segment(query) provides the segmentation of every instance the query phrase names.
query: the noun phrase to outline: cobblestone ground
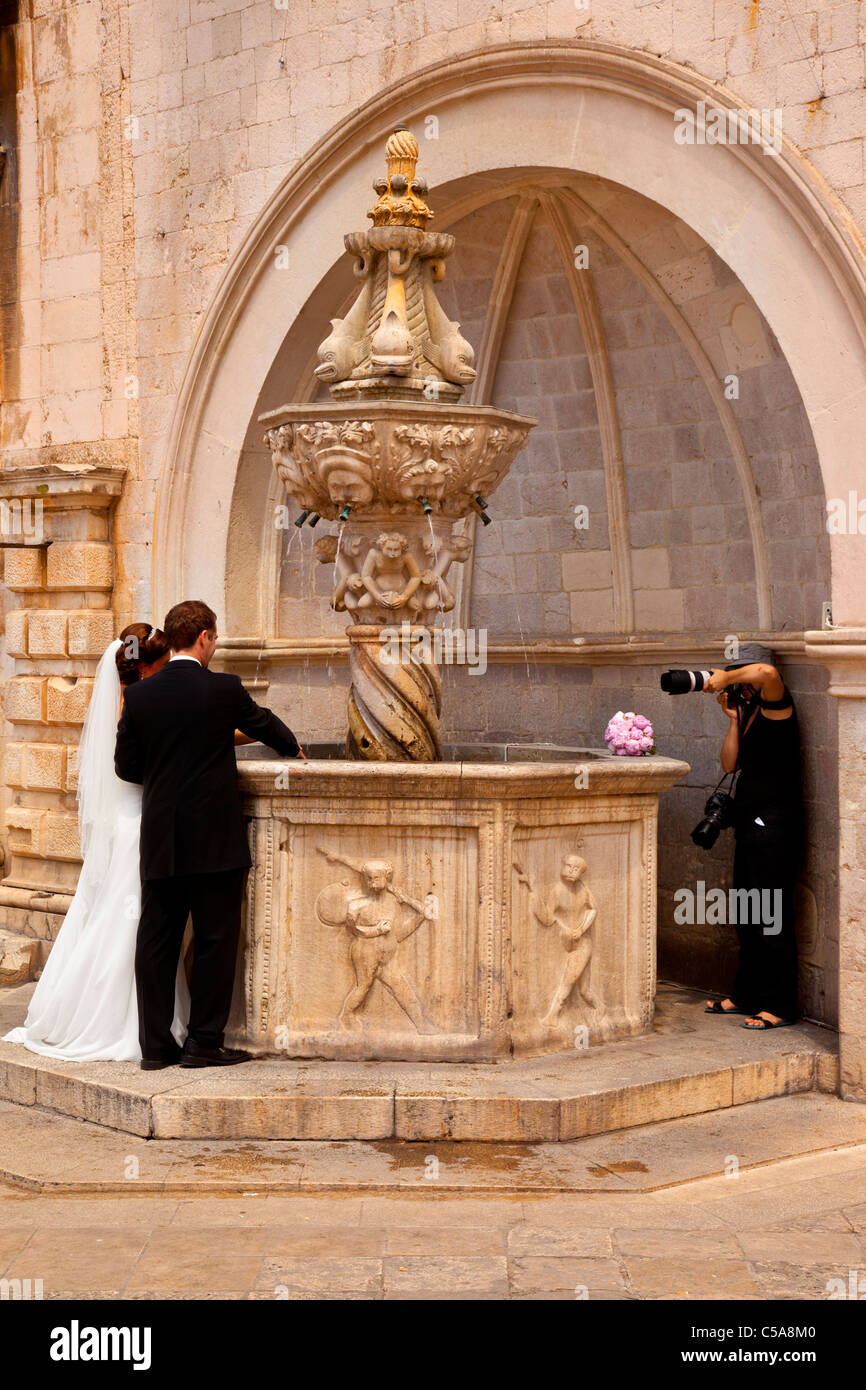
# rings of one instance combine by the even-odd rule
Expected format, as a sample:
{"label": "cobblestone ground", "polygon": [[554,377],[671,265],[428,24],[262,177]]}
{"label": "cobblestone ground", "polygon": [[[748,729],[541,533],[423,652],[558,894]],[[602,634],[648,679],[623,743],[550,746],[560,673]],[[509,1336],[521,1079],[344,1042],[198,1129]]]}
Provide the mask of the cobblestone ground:
{"label": "cobblestone ground", "polygon": [[49,1196],[0,1187],[0,1278],[42,1280],[44,1299],[557,1300],[753,1300],[827,1299],[857,1287],[866,1294],[866,1145],[771,1163],[731,1179],[711,1177],[650,1193],[452,1196],[429,1191],[384,1196],[358,1192],[245,1196],[174,1197],[122,1195]]}

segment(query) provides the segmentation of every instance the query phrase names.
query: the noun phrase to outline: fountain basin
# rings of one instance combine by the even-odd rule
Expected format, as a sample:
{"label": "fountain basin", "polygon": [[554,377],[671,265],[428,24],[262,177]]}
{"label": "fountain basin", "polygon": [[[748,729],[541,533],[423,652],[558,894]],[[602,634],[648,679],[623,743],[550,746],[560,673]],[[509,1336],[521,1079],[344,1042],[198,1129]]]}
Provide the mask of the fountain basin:
{"label": "fountain basin", "polygon": [[247,894],[243,951],[229,1038],[261,1054],[325,1058],[470,1061],[545,1054],[644,1033],[651,1028],[655,985],[657,795],[687,775],[688,764],[663,757],[619,758],[595,749],[536,749],[502,744],[455,750],[472,756],[436,763],[363,763],[332,758],[285,761],[238,760],[253,859]]}

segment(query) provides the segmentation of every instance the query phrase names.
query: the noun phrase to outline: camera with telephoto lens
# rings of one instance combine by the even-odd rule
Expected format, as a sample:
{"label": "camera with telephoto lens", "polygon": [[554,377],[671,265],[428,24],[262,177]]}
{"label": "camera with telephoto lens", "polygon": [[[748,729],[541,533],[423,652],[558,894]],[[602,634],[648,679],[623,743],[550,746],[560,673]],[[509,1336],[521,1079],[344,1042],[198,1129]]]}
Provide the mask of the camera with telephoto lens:
{"label": "camera with telephoto lens", "polygon": [[[709,670],[699,670],[695,671],[676,669],[663,672],[660,678],[660,685],[663,692],[674,695],[696,691],[702,691],[713,672]],[[730,709],[737,709],[748,704],[741,684],[733,684],[726,687],[727,702]]]}
{"label": "camera with telephoto lens", "polygon": [[692,841],[701,848],[708,850],[714,846],[722,829],[730,827],[734,820],[734,799],[731,793],[717,788],[708,798],[705,805],[703,818],[691,833]]}
{"label": "camera with telephoto lens", "polygon": [[712,673],[708,670],[699,670],[695,671],[675,669],[663,672],[660,678],[660,685],[663,692],[674,695],[703,690]]}

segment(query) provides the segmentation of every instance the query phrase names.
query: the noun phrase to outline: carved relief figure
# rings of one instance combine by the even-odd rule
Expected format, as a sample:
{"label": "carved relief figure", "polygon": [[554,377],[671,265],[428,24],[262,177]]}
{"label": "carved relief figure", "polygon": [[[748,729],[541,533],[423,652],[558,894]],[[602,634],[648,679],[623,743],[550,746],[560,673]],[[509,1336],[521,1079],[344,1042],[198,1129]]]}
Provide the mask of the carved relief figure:
{"label": "carved relief figure", "polygon": [[363,538],[359,536],[348,536],[339,544],[337,535],[325,535],[318,538],[314,546],[316,556],[320,563],[327,564],[336,563],[337,569],[335,590],[330,605],[337,611],[354,611],[364,590],[364,584],[359,569],[359,555],[363,545]]}
{"label": "carved relief figure", "polygon": [[429,270],[424,282],[424,302],[431,335],[424,344],[425,354],[447,380],[467,386],[476,376],[474,350],[468,341],[461,335],[459,323],[449,320],[438,301],[433,285],[443,279],[445,272],[444,262],[440,259],[430,259],[427,263]]}
{"label": "carved relief figure", "polygon": [[487,496],[495,489],[508,469],[515,454],[524,444],[528,435],[528,430],[496,426],[490,429],[484,439],[481,455],[467,475],[465,486],[470,497],[479,494]]}
{"label": "carved relief figure", "polygon": [[425,498],[435,510],[439,510],[444,499],[452,471],[445,463],[432,457],[428,457],[418,461],[413,461],[401,466],[396,479],[397,490],[402,501],[410,501]]}
{"label": "carved relief figure", "polygon": [[[320,477],[326,487],[330,501],[338,506],[348,503],[357,508],[367,505],[372,501],[375,492],[369,453],[361,452],[364,446],[370,443],[363,433],[365,426],[359,422],[352,434],[346,429],[342,430],[343,437],[339,446],[323,450],[316,460]],[[372,427],[367,424],[366,429],[372,434]]]}
{"label": "carved relief figure", "polygon": [[354,860],[329,850],[320,850],[329,863],[343,865],[360,877],[362,888],[348,890],[345,884],[331,884],[320,893],[316,901],[316,914],[326,925],[345,925],[351,935],[350,954],[355,980],[341,1007],[339,1021],[341,1028],[359,1027],[358,1015],[377,979],[386,987],[420,1033],[437,1031],[427,1018],[417,993],[395,960],[399,944],[415,932],[425,919],[425,905],[402,891],[393,884],[394,869],[390,861],[377,859]]}
{"label": "carved relief figure", "polygon": [[409,542],[405,536],[396,532],[382,532],[369,550],[361,572],[361,577],[366,591],[358,601],[358,609],[383,608],[394,611],[405,607],[413,617],[420,605],[420,600],[414,596],[421,583],[421,572],[409,549]]}
{"label": "carved relief figure", "polygon": [[453,562],[464,563],[471,552],[471,542],[465,534],[456,534],[447,538],[435,546],[431,538],[426,539],[423,544],[425,555],[432,564],[421,576],[423,591],[421,599],[421,612],[437,610],[447,612],[454,608],[456,598],[445,578]]}
{"label": "carved relief figure", "polygon": [[313,508],[316,503],[316,496],[304,474],[301,462],[294,452],[296,445],[295,432],[290,425],[282,425],[265,433],[264,441],[271,449],[275,468],[289,495],[295,499],[302,507]]}
{"label": "carved relief figure", "polygon": [[318,348],[319,363],[315,369],[315,374],[319,380],[330,383],[344,379],[349,376],[362,358],[364,349],[363,337],[372,291],[372,261],[364,256],[358,256],[354,268],[355,276],[365,281],[364,285],[350,312],[342,319],[334,318],[330,320],[332,332]]}
{"label": "carved relief figure", "polygon": [[591,933],[597,914],[593,897],[583,878],[587,868],[586,861],[577,854],[564,856],[561,864],[560,881],[554,884],[547,900],[533,888],[527,876],[515,860],[514,865],[518,879],[530,892],[530,910],[542,927],[558,926],[561,945],[566,952],[558,984],[542,1023],[554,1026],[574,989],[589,1009],[596,1011],[602,1006],[589,989],[589,972],[593,946]]}

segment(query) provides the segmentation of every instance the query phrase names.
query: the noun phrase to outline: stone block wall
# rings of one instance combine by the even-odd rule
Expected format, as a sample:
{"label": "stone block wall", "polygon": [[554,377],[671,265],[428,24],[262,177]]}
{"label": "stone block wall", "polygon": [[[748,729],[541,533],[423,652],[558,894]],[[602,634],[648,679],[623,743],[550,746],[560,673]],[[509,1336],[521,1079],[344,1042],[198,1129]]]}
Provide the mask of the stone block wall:
{"label": "stone block wall", "polygon": [[4,714],[8,731],[4,751],[6,855],[3,907],[7,917],[26,914],[26,890],[57,894],[61,900],[75,887],[80,857],[75,799],[78,743],[88,706],[96,662],[115,635],[115,615],[110,606],[115,574],[115,552],[111,535],[111,512],[122,485],[122,474],[95,470],[77,474],[35,467],[7,477],[7,487],[34,494],[42,503],[41,539],[5,549],[4,587],[7,593],[5,659],[11,670],[4,687]]}

